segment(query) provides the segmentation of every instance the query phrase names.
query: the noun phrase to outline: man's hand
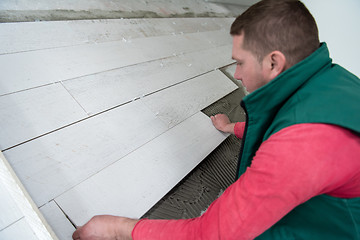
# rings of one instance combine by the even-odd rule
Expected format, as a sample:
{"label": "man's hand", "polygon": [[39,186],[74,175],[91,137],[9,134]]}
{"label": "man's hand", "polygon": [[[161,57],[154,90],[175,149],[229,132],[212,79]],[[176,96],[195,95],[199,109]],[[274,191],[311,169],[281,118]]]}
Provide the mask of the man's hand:
{"label": "man's hand", "polygon": [[132,238],[131,234],[133,229],[138,221],[138,220],[121,217],[106,215],[94,216],[89,222],[88,222],[83,226],[78,228],[73,234],[72,238],[75,240],[116,240],[131,240]]}
{"label": "man's hand", "polygon": [[231,123],[228,117],[224,114],[218,114],[216,115],[211,117],[212,122],[216,129],[217,129],[223,132],[234,134],[234,129],[235,123]]}

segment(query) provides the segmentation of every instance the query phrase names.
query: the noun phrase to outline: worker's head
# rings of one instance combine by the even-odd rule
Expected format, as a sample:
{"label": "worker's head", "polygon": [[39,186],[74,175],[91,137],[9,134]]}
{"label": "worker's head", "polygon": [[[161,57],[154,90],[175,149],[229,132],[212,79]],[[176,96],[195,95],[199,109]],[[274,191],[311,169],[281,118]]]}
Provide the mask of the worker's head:
{"label": "worker's head", "polygon": [[230,33],[233,37],[233,57],[238,63],[235,75],[235,78],[241,80],[249,92],[253,91],[269,82],[282,72],[305,58],[315,51],[319,46],[318,30],[314,19],[308,10],[300,1],[290,0],[263,0],[252,6],[248,9],[235,20],[231,27]]}

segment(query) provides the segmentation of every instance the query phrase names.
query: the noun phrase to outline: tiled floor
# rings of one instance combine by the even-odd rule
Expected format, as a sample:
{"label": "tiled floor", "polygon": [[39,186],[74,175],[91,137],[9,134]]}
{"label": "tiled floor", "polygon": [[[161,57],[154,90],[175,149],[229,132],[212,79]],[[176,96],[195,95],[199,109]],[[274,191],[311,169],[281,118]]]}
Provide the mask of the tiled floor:
{"label": "tiled floor", "polygon": [[[190,19],[109,20],[18,23],[0,24],[0,30],[7,46],[2,48],[0,58],[0,147],[18,176],[60,239],[68,239],[74,229],[73,225],[82,225],[95,214],[115,214],[132,217],[140,217],[146,212],[227,137],[212,127],[210,119],[199,111],[238,88],[219,68],[231,64],[231,40],[228,29],[232,19],[224,18],[194,18]],[[2,232],[14,224],[2,227]],[[22,31],[21,39],[15,36]]]}

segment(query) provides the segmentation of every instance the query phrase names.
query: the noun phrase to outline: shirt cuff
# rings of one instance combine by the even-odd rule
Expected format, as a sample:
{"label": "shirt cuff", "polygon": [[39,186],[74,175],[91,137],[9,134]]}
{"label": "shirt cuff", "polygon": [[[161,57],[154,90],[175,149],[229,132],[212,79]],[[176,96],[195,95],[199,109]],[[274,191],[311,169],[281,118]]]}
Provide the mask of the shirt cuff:
{"label": "shirt cuff", "polygon": [[243,136],[245,128],[245,122],[239,122],[235,123],[234,129],[234,133],[236,136],[237,137],[241,139],[242,137],[243,139]]}

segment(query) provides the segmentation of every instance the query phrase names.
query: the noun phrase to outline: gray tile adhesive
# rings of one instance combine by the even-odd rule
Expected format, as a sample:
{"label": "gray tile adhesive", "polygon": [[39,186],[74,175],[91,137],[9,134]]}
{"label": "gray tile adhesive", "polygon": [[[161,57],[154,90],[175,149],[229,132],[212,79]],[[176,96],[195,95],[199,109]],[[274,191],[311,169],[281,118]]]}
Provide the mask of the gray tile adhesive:
{"label": "gray tile adhesive", "polygon": [[[241,141],[232,134],[209,155],[191,172],[151,209],[142,218],[157,219],[183,219],[197,217],[204,213],[211,203],[220,196],[225,189],[234,182]],[[245,114],[240,106],[240,102],[244,95],[243,90],[239,88],[202,111],[209,116],[219,113],[227,114],[232,121],[245,121]]]}

